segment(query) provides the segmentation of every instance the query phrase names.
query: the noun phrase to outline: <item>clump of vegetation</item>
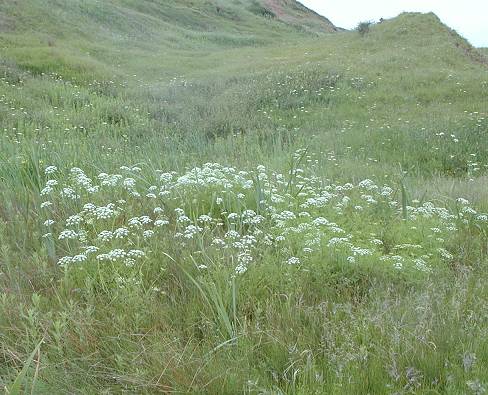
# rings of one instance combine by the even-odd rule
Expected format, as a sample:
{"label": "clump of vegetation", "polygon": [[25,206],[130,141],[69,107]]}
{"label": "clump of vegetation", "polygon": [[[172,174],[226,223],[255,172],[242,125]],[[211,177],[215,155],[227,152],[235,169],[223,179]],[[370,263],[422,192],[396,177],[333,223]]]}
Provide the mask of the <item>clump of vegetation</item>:
{"label": "clump of vegetation", "polygon": [[266,18],[270,18],[271,19],[276,17],[276,15],[273,11],[259,3],[255,1],[249,8],[250,11],[255,14]]}
{"label": "clump of vegetation", "polygon": [[361,36],[364,36],[370,32],[370,29],[373,23],[374,22],[368,21],[364,21],[362,22],[361,22],[357,25],[356,30]]}

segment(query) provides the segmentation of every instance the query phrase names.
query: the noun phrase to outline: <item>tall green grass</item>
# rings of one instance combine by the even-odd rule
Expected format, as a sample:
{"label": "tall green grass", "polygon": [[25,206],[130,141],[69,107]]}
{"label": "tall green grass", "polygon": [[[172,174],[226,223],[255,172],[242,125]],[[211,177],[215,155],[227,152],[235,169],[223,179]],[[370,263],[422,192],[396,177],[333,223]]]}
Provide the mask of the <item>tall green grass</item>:
{"label": "tall green grass", "polygon": [[[116,287],[115,272],[81,267],[65,270],[55,265],[56,246],[43,240],[39,193],[48,177],[42,171],[49,164],[65,170],[77,166],[93,172],[116,171],[122,165],[143,164],[146,168],[178,171],[207,162],[217,162],[241,169],[261,165],[294,176],[307,159],[290,161],[297,149],[307,149],[316,159],[315,173],[327,185],[331,182],[356,182],[366,178],[398,187],[404,220],[411,201],[428,199],[454,208],[456,197],[467,196],[481,212],[488,208],[486,184],[488,110],[487,106],[488,68],[466,53],[466,43],[430,15],[407,14],[373,27],[363,38],[353,31],[319,36],[272,18],[264,18],[237,2],[208,3],[203,1],[183,2],[62,2],[49,0],[1,3],[0,20],[14,21],[0,32],[0,370],[0,388],[15,394],[27,389],[34,393],[156,393],[160,392],[309,394],[314,393],[481,393],[488,385],[486,233],[474,226],[466,226],[449,241],[457,259],[434,275],[419,278],[371,264],[350,266],[339,256],[321,256],[306,270],[280,263],[277,254],[262,255],[261,262],[239,278],[225,266],[202,276],[193,262],[167,238],[137,275],[142,283]],[[256,179],[253,207],[259,209],[263,187]],[[384,239],[397,237],[385,226]]]}

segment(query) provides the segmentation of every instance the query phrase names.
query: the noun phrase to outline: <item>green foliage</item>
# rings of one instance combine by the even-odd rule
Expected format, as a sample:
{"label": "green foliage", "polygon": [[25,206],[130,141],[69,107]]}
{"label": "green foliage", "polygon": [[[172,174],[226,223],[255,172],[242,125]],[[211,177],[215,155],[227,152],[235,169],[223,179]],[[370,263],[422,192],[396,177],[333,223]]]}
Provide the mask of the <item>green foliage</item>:
{"label": "green foliage", "polygon": [[370,28],[373,23],[370,21],[365,21],[361,22],[357,25],[356,30],[361,36],[364,36],[370,32]]}
{"label": "green foliage", "polygon": [[[486,66],[471,54],[471,48],[431,14],[405,14],[375,26],[366,46],[356,31],[315,36],[332,28],[292,2],[282,2],[287,15],[263,19],[268,9],[242,1],[94,1],[25,0],[0,2],[0,389],[22,388],[34,393],[330,393],[475,393],[488,385],[486,230],[482,214],[487,211],[488,122]],[[232,254],[209,244],[222,230],[215,229],[184,247],[175,242],[175,208],[183,208],[193,221],[203,214],[219,215],[251,209],[266,216],[267,183],[255,176],[241,198],[228,198],[222,207],[215,206],[222,186],[180,190],[163,207],[172,226],[144,247],[149,257],[129,268],[116,262],[91,261],[62,268],[55,263],[78,246],[42,235],[62,229],[68,217],[82,209],[78,202],[55,196],[53,211],[42,210],[40,192],[51,176],[43,173],[47,165],[57,166],[59,185],[72,182],[68,172],[71,167],[84,168],[91,177],[103,172],[120,173],[120,166],[140,166],[145,171],[131,175],[144,192],[158,180],[156,170],[180,174],[208,162],[217,162],[240,171],[264,165],[269,173],[284,174],[287,199],[279,208],[299,214],[302,194],[311,184],[301,176],[315,177],[314,191],[371,178],[379,187],[392,186],[396,207],[387,200],[355,209],[363,193],[345,195],[355,203],[339,215],[331,205],[308,210],[316,217],[329,217],[366,244],[374,232],[382,247],[352,264],[346,251],[323,247],[293,266],[283,260],[302,251],[304,235],[292,232],[284,247],[260,247],[246,273],[236,276]],[[456,231],[437,233],[439,218],[413,219],[411,209],[429,202],[457,214]],[[415,257],[419,254],[432,254],[433,273],[396,269],[377,258],[382,255]],[[96,204],[123,199],[128,202],[118,222],[148,210],[149,196],[139,200],[103,191]],[[57,223],[46,229],[46,211]],[[467,197],[472,204],[460,204],[459,197]],[[247,231],[246,225],[237,223],[236,231]],[[103,230],[94,223],[90,234]],[[297,218],[292,227],[307,221]]]}
{"label": "green foliage", "polygon": [[[28,370],[34,359],[37,353],[38,355],[38,361],[40,357],[40,348],[44,340],[43,338],[29,356],[23,367],[12,384],[6,387],[6,393],[10,395],[19,395],[27,391],[22,391],[23,382],[25,381],[27,376]],[[35,388],[35,377],[33,382],[31,385],[32,388]],[[36,371],[35,375],[37,376],[38,372]]]}
{"label": "green foliage", "polygon": [[274,12],[268,8],[267,8],[262,5],[257,1],[254,1],[249,8],[249,12],[250,11],[255,14],[266,18],[275,18],[276,16]]}

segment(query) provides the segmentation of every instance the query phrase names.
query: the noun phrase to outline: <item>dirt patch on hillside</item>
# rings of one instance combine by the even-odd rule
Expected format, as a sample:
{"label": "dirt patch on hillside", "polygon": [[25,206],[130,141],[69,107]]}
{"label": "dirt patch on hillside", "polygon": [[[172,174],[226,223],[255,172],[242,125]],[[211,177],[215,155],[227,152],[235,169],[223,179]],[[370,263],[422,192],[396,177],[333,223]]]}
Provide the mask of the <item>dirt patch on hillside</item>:
{"label": "dirt patch on hillside", "polygon": [[305,26],[307,25],[312,26],[319,26],[326,31],[337,31],[337,29],[328,19],[323,17],[299,3],[292,0],[264,0],[263,5],[274,14],[276,18],[287,23]]}
{"label": "dirt patch on hillside", "polygon": [[487,57],[472,46],[468,45],[464,45],[460,43],[455,43],[456,47],[460,48],[469,59],[474,62],[477,63],[484,64],[482,65],[488,66],[488,59]]}
{"label": "dirt patch on hillside", "polygon": [[265,0],[265,5],[280,19],[286,19],[287,15],[282,6],[277,0]]}
{"label": "dirt patch on hillside", "polygon": [[449,28],[447,28],[449,33],[453,38],[455,42],[455,46],[463,52],[465,56],[471,60],[472,62],[481,64],[488,67],[488,57],[487,57],[479,51],[467,41],[456,32]]}

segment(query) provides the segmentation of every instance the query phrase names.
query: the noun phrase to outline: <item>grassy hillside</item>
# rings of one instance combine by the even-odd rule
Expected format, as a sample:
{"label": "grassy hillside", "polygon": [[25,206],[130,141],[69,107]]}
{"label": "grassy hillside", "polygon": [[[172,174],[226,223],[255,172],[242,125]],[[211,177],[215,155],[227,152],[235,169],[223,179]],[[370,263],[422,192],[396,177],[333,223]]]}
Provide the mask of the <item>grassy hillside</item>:
{"label": "grassy hillside", "polygon": [[[293,0],[280,7],[281,14],[275,16],[269,7],[257,2],[205,1],[98,1],[94,0],[82,1],[29,0],[20,2],[5,2],[0,5],[0,30],[2,37],[0,44],[7,59],[13,59],[19,67],[37,73],[61,73],[63,77],[81,79],[98,77],[107,79],[112,73],[119,74],[122,70],[127,71],[127,58],[137,62],[130,62],[134,70],[140,70],[141,64],[151,64],[158,67],[158,73],[170,73],[181,70],[183,52],[194,58],[192,69],[198,62],[198,58],[209,51],[244,46],[258,46],[279,41],[293,41],[297,38],[335,30],[334,26],[327,20],[321,20],[313,14],[311,26],[300,23],[305,17]],[[166,66],[168,59],[173,63]]]}
{"label": "grassy hillside", "polygon": [[488,69],[481,54],[431,14],[405,14],[375,26],[364,37],[355,32],[336,32],[332,24],[291,1],[82,1],[31,0],[0,3],[0,196],[0,386],[12,390],[16,382],[32,393],[163,393],[168,392],[237,393],[481,393],[488,383],[486,234],[488,201],[486,178],[488,163]]}

